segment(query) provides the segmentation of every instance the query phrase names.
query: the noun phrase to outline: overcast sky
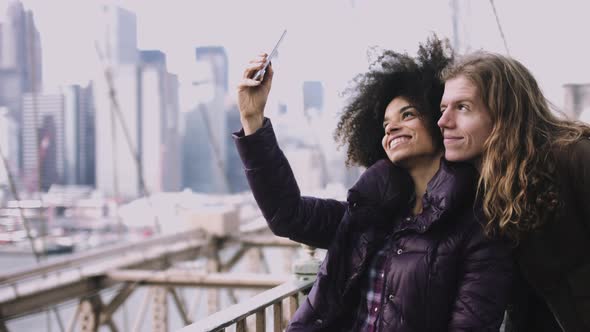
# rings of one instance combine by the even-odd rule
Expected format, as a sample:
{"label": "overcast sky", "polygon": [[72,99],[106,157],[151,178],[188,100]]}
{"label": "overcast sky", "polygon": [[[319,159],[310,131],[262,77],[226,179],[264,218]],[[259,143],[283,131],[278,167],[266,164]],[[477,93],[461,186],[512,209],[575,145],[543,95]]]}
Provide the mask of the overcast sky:
{"label": "overcast sky", "polygon": [[[280,50],[280,59],[277,63],[277,79],[282,79],[286,88],[298,87],[302,80],[318,79],[326,82],[326,94],[334,94],[343,89],[350,78],[367,68],[367,48],[372,45],[415,53],[417,44],[433,31],[443,37],[452,37],[450,4],[447,0],[416,1],[368,0],[300,0],[286,1],[256,0],[252,1],[234,0],[120,0],[114,2],[136,13],[138,24],[138,45],[140,49],[159,49],[167,54],[169,71],[179,75],[181,83],[189,82],[199,75],[194,64],[194,47],[206,45],[221,45],[226,47],[230,62],[230,86],[235,86],[244,64],[259,51],[269,50],[285,28],[289,30]],[[562,84],[571,83],[590,82],[590,48],[588,40],[590,1],[528,1],[496,0],[495,4],[511,54],[530,68],[539,80],[547,96],[561,107],[563,100]],[[44,87],[48,88],[71,83],[86,83],[99,69],[94,43],[98,24],[98,0],[23,0],[25,7],[33,10],[42,39]],[[489,0],[469,1],[461,0],[463,42],[475,49],[481,48],[502,53],[506,53]],[[2,14],[9,0],[0,0]]]}

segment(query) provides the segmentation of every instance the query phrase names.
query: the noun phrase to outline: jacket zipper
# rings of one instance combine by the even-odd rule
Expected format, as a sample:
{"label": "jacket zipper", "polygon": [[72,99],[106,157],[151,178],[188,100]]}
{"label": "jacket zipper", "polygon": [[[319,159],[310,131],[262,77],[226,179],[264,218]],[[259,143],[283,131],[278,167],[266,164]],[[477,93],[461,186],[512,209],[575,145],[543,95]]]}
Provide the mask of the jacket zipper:
{"label": "jacket zipper", "polygon": [[[381,331],[382,325],[382,320],[383,312],[385,305],[385,301],[387,290],[387,276],[388,278],[391,262],[391,258],[392,256],[388,254],[385,262],[384,271],[383,270],[384,276],[382,282],[382,289],[380,303],[380,310],[376,318],[377,320],[377,331]],[[390,235],[385,238],[384,245],[388,245],[388,241],[392,241],[393,237]]]}

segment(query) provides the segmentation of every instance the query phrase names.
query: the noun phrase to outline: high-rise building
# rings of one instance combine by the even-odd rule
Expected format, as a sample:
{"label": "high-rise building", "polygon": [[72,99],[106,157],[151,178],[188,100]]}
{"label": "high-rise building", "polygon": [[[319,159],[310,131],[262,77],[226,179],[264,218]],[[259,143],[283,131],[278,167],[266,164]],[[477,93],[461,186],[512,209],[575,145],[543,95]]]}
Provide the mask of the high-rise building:
{"label": "high-rise building", "polygon": [[323,98],[324,94],[322,82],[318,81],[303,81],[303,107],[306,112],[310,109],[315,109],[318,111],[322,111],[324,107],[324,103]]}
{"label": "high-rise building", "polygon": [[181,189],[181,170],[179,140],[179,132],[178,81],[177,76],[167,72],[165,54],[159,51],[141,51],[141,101],[140,150],[144,177],[148,188],[153,192],[168,191],[177,191]]}
{"label": "high-rise building", "polygon": [[285,144],[283,150],[287,158],[295,176],[299,188],[304,194],[316,190],[322,189],[326,185],[327,177],[323,163],[321,152],[318,148],[303,145],[297,146],[293,144]]}
{"label": "high-rise building", "polygon": [[108,195],[124,198],[137,198],[141,193],[135,153],[139,152],[140,132],[141,90],[140,69],[137,65],[120,65],[111,68],[112,84],[118,109],[114,107],[113,101],[110,97],[108,82],[103,78],[96,79],[93,84],[96,110],[95,114],[96,138],[95,144],[96,172],[96,187]]}
{"label": "high-rise building", "polygon": [[109,86],[104,78],[97,79],[95,84],[96,114],[96,176],[97,188],[109,195],[114,195],[124,199],[138,197],[144,193],[139,179],[142,175],[148,192],[176,191],[181,189],[181,167],[179,129],[178,76],[168,73],[166,66],[166,55],[160,51],[138,51],[139,64],[135,65],[116,65],[111,68],[112,82],[119,111],[114,108],[108,92]]}
{"label": "high-rise building", "polygon": [[450,0],[449,5],[450,3],[451,11],[452,45],[455,52],[462,54],[468,53],[471,49],[471,38],[470,33],[473,26],[473,15],[471,9],[471,1],[465,0]]}
{"label": "high-rise building", "polygon": [[115,65],[129,65],[138,63],[137,30],[136,16],[134,13],[115,5],[110,4],[101,6],[102,15],[101,17],[102,35],[99,37],[98,44],[105,57],[110,64]]}
{"label": "high-rise building", "polygon": [[41,51],[40,36],[35,24],[32,11],[25,11],[21,1],[12,1],[8,6],[6,14],[6,19],[2,26],[2,44],[0,48],[2,52],[0,67],[3,69],[12,69],[18,72],[21,79],[21,84],[22,92],[37,92],[41,90],[42,75],[41,60]]}
{"label": "high-rise building", "polygon": [[[564,87],[565,92],[564,105],[564,111],[568,117],[574,120],[580,119],[586,121],[590,120],[590,99],[590,84],[565,84]],[[582,116],[585,119],[581,119]],[[589,119],[586,119],[587,116]]]}
{"label": "high-rise building", "polygon": [[163,176],[167,179],[164,183],[163,191],[176,191],[182,189],[182,143],[180,129],[179,83],[178,76],[170,73],[166,73],[165,78],[166,85],[164,90],[166,103],[164,108],[165,112],[164,116],[165,120],[162,128],[165,134],[164,145],[164,153],[163,158],[166,162],[163,172]]}
{"label": "high-rise building", "polygon": [[215,87],[215,93],[219,95],[225,95],[228,90],[228,58],[224,47],[218,46],[204,46],[196,48],[196,60],[205,62],[210,64],[213,75],[212,80]]}
{"label": "high-rise building", "polygon": [[140,56],[140,61],[143,65],[147,65],[151,66],[160,67],[165,69],[167,66],[166,54],[161,51],[157,50],[141,50],[139,54]]}
{"label": "high-rise building", "polygon": [[15,68],[0,68],[0,90],[0,106],[6,107],[9,111],[9,114],[20,124],[22,105],[22,96],[24,92],[23,86],[23,75]]}
{"label": "high-rise building", "polygon": [[76,85],[68,86],[63,89],[64,98],[65,156],[65,161],[64,184],[75,185],[95,185],[95,144],[94,103],[91,86],[83,87]]}
{"label": "high-rise building", "polygon": [[206,129],[203,125],[202,114],[206,105],[201,105],[183,114],[183,121],[185,125],[182,147],[182,165],[183,178],[182,176],[183,187],[188,188],[196,192],[209,192],[213,191],[213,180],[210,175],[211,173],[209,160],[211,159],[208,145],[205,143],[207,138],[206,133]]}
{"label": "high-rise building", "polygon": [[[178,78],[167,71],[165,54],[157,50],[141,51],[137,50],[136,21],[135,14],[124,9],[114,6],[103,6],[104,35],[99,45],[102,49],[110,69],[115,100],[111,100],[109,83],[101,76],[95,80],[96,120],[96,176],[97,188],[109,195],[117,195],[123,198],[134,198],[144,193],[140,186],[140,176],[143,176],[147,190],[151,192],[180,190],[181,170],[178,125],[179,108],[178,103]],[[114,101],[119,107],[119,114],[114,106]]]}
{"label": "high-rise building", "polygon": [[65,167],[65,144],[64,99],[63,94],[34,94],[28,93],[23,95],[23,123],[22,132],[23,138],[22,153],[23,157],[24,185],[31,193],[40,189],[46,191],[53,184],[62,184]]}
{"label": "high-rise building", "polygon": [[225,102],[228,89],[228,65],[227,56],[223,47],[215,46],[196,47],[196,59],[198,63],[210,66],[211,77],[197,77],[197,85],[213,85],[213,92],[208,101],[198,100],[190,113],[186,115],[186,125],[183,146],[183,178],[184,186],[200,192],[222,193],[231,191],[231,185],[228,179],[227,168],[228,148],[227,131],[226,106]]}
{"label": "high-rise building", "polygon": [[[14,177],[14,181],[18,181],[20,179],[18,171],[18,157],[19,153],[18,134],[19,133],[17,123],[9,114],[9,110],[4,107],[0,107],[0,147],[8,164],[7,166]],[[8,174],[5,165],[0,165],[0,187],[4,187],[8,186]]]}
{"label": "high-rise building", "polygon": [[[226,129],[221,130],[222,135],[218,133],[214,133],[215,129],[211,117],[212,110],[217,110],[224,111],[222,105],[214,103],[208,104],[200,104],[191,111],[185,114],[184,122],[186,126],[183,142],[183,185],[197,192],[210,193],[226,193],[231,191],[230,184],[227,177],[226,149],[220,146],[226,146],[227,141],[224,135],[228,135]],[[225,128],[225,122],[220,124]]]}
{"label": "high-rise building", "polygon": [[225,135],[226,139],[226,162],[225,169],[227,178],[231,192],[240,192],[249,190],[249,186],[244,171],[243,165],[232,138],[234,137],[228,133],[237,131],[241,129],[240,114],[236,103],[235,102],[228,105],[225,110],[226,116],[226,122],[227,134]]}
{"label": "high-rise building", "polygon": [[4,28],[2,23],[0,21],[0,68],[3,62],[3,47],[4,49],[3,40],[4,40],[3,33]]}
{"label": "high-rise building", "polygon": [[[96,130],[95,143],[95,179],[97,188],[106,194],[124,199],[138,197],[142,191],[140,187],[138,167],[136,160],[136,156],[139,152],[141,142],[140,137],[141,87],[141,69],[139,65],[139,52],[137,48],[137,38],[136,17],[134,13],[120,7],[111,4],[101,6],[101,21],[102,33],[98,41],[98,46],[109,69],[111,81],[109,83],[102,74],[94,80],[93,86],[96,111],[95,116],[95,126]],[[115,93],[113,101],[109,92],[111,87]]]}
{"label": "high-rise building", "polygon": [[[11,1],[8,5],[5,18],[0,31],[0,83],[0,105],[8,108],[10,114],[16,121],[19,132],[19,146],[23,146],[23,112],[22,107],[23,93],[41,92],[42,72],[42,62],[40,36],[35,24],[32,11],[26,11],[20,1]],[[21,149],[17,160],[21,171],[24,166],[22,153],[25,149]]]}

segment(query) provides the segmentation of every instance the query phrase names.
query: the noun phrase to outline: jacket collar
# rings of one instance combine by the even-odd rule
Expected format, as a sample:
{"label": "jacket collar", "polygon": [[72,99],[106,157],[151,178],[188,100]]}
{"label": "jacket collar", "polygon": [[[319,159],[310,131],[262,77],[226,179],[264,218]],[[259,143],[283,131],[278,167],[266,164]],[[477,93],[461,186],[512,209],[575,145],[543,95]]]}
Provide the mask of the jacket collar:
{"label": "jacket collar", "polygon": [[463,211],[467,207],[473,208],[476,194],[478,174],[477,170],[471,165],[466,163],[451,163],[442,158],[439,170],[433,177],[427,186],[427,190],[423,198],[423,212],[416,216],[415,224],[420,230],[424,231],[437,221],[447,219],[448,216],[459,211]]}
{"label": "jacket collar", "polygon": [[[418,230],[425,231],[437,220],[445,219],[452,212],[467,206],[473,206],[477,183],[478,175],[477,171],[473,166],[466,163],[451,163],[442,158],[439,169],[427,185],[427,191],[423,198],[423,212],[415,218],[414,223]],[[394,165],[388,159],[381,159],[365,171],[354,186],[349,190],[348,197],[349,203],[375,206],[384,209],[387,214],[409,208],[410,200],[414,193],[412,180],[408,173],[403,169]]]}
{"label": "jacket collar", "polygon": [[413,183],[411,178],[407,172],[401,168],[396,166],[387,159],[381,159],[365,170],[350,190],[349,188],[347,200],[352,207],[359,205],[383,208],[387,210],[395,210],[408,204],[413,192]]}

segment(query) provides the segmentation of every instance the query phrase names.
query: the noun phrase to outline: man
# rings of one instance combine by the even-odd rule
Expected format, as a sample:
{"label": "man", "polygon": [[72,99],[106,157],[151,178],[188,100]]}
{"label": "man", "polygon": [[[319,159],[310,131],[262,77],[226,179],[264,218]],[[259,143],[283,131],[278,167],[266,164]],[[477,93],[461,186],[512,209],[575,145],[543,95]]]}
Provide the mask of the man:
{"label": "man", "polygon": [[499,233],[513,240],[516,246],[515,255],[523,280],[515,289],[513,305],[508,310],[507,330],[524,331],[590,331],[590,138],[590,126],[560,119],[553,115],[549,106],[531,73],[519,62],[505,56],[478,51],[458,61],[444,71],[445,90],[441,103],[442,116],[438,123],[443,133],[446,159],[453,161],[471,161],[480,170],[480,186],[487,223],[485,229],[488,234]]}

